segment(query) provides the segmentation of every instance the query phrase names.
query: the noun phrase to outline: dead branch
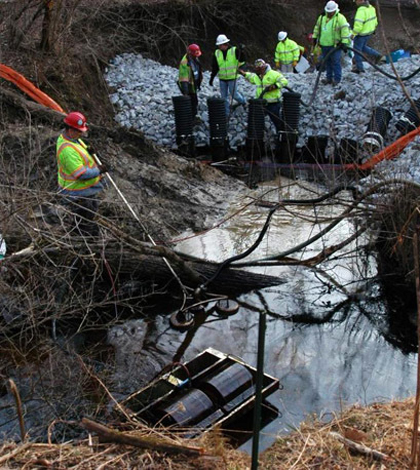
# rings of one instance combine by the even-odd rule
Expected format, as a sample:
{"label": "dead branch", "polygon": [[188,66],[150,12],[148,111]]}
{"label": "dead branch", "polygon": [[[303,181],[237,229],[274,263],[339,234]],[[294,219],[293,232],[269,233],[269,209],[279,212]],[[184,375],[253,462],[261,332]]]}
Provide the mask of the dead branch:
{"label": "dead branch", "polygon": [[167,453],[180,453],[192,456],[201,456],[205,454],[204,448],[179,445],[168,442],[161,439],[146,437],[141,437],[126,433],[114,430],[86,418],[83,417],[82,424],[88,431],[97,433],[102,442],[111,442],[148,449],[152,449]]}
{"label": "dead branch", "polygon": [[353,441],[344,437],[338,433],[334,432],[329,432],[330,435],[344,444],[352,450],[360,454],[368,456],[373,458],[373,459],[382,461],[385,460],[389,460],[390,458],[389,456],[383,453],[370,448],[362,444]]}

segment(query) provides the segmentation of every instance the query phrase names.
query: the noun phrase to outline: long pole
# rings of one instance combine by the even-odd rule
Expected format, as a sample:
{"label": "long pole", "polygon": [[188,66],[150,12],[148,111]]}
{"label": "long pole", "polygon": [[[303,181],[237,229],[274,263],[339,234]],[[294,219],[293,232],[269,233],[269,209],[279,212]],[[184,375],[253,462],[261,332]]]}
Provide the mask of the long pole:
{"label": "long pole", "polygon": [[263,388],[264,366],[265,339],[266,323],[266,308],[265,310],[260,311],[259,318],[258,343],[257,362],[257,370],[256,391],[254,412],[253,431],[252,458],[252,464],[251,469],[256,470],[258,467],[259,441],[261,422],[262,386]]}
{"label": "long pole", "polygon": [[[113,186],[135,219],[140,225],[147,236],[152,245],[157,246],[153,238],[148,232],[135,211],[115,182],[111,175],[107,171],[105,174],[110,182]],[[182,282],[167,259],[163,256],[163,260],[169,269],[172,274],[179,284],[184,294],[184,302],[185,304],[186,289]],[[98,165],[102,165],[99,157],[97,154],[93,154],[93,156]]]}

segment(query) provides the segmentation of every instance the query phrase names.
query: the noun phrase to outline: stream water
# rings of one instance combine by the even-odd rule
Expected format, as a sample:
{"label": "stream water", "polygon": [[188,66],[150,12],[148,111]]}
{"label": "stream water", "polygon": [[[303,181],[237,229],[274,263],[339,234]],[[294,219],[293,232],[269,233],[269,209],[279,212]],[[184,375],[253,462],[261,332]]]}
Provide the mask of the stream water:
{"label": "stream water", "polygon": [[[355,403],[366,404],[373,402],[407,397],[415,392],[417,357],[405,340],[398,320],[390,320],[391,312],[376,273],[375,258],[362,250],[366,239],[358,239],[315,270],[302,267],[251,268],[257,271],[279,276],[285,282],[276,286],[245,294],[238,299],[242,307],[236,315],[226,318],[209,316],[205,322],[193,331],[183,333],[170,329],[168,316],[163,315],[147,326],[143,320],[133,320],[109,331],[109,341],[115,348],[118,379],[128,390],[134,386],[133,378],[144,372],[145,367],[154,367],[175,360],[189,360],[208,347],[239,356],[251,365],[256,366],[259,312],[264,309],[267,313],[265,356],[265,372],[279,379],[283,388],[271,396],[270,400],[281,412],[280,416],[263,430],[261,449],[270,444],[277,434],[286,432],[297,425],[309,414],[315,413],[326,419],[345,406]],[[221,261],[244,251],[255,241],[267,217],[268,209],[251,204],[222,226],[203,235],[187,239],[177,245],[177,250],[210,260]],[[250,258],[256,260],[284,251],[312,237],[344,210],[340,204],[327,202],[318,207],[286,206],[275,213],[266,237]],[[301,186],[281,180],[261,187],[248,196],[276,202],[280,199],[295,198],[306,199],[315,197],[314,190],[320,190],[306,182]],[[299,253],[290,256],[306,259],[350,236],[356,230],[352,222],[344,219],[333,230]],[[232,202],[232,215],[253,199],[247,198]],[[340,194],[344,203],[349,196]],[[242,446],[249,450],[249,443]],[[150,366],[152,356],[155,363]]]}

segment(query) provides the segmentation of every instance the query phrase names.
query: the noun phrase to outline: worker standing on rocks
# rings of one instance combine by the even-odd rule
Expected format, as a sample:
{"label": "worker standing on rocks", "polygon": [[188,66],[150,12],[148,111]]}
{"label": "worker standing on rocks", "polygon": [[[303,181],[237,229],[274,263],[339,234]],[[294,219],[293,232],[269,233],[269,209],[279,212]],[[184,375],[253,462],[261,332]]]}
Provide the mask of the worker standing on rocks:
{"label": "worker standing on rocks", "polygon": [[93,220],[100,205],[96,195],[104,189],[101,182],[102,176],[107,170],[106,165],[98,165],[92,155],[93,151],[81,140],[81,136],[87,132],[88,128],[85,116],[79,112],[71,112],[64,118],[65,128],[57,140],[56,151],[58,170],[58,183],[61,195],[65,196],[65,204],[69,206],[74,216],[74,224],[77,231],[82,235],[97,235],[99,232],[97,224]]}
{"label": "worker standing on rocks", "polygon": [[335,85],[341,82],[342,75],[341,58],[343,49],[346,53],[347,48],[350,44],[350,27],[345,17],[339,11],[338,5],[335,1],[331,0],[327,2],[324,10],[325,14],[319,16],[313,32],[313,43],[315,47],[318,43],[322,50],[322,59],[325,61],[324,66],[326,69],[326,80],[322,83]]}
{"label": "worker standing on rocks", "polygon": [[240,68],[245,64],[245,60],[242,48],[230,45],[230,38],[229,40],[225,34],[219,34],[216,39],[216,44],[217,48],[213,56],[211,77],[209,82],[210,86],[213,86],[214,79],[218,74],[220,87],[221,96],[226,102],[226,116],[230,115],[230,101],[233,99],[237,101],[240,105],[245,105],[246,101],[242,94],[237,91],[237,79]]}
{"label": "worker standing on rocks", "polygon": [[[383,56],[377,51],[367,45],[371,37],[375,32],[378,25],[378,21],[375,7],[370,4],[368,0],[355,0],[355,1],[357,7],[352,34],[354,43],[354,49],[364,54],[371,55],[374,59],[375,63],[381,62]],[[362,56],[355,52],[355,66],[351,71],[355,73],[363,73],[364,71]]]}
{"label": "worker standing on rocks", "polygon": [[255,73],[240,71],[247,81],[257,86],[256,93],[256,99],[264,99],[266,102],[264,106],[265,113],[268,115],[275,127],[277,132],[282,131],[282,121],[280,117],[281,99],[281,92],[282,88],[288,85],[288,80],[279,72],[271,69],[270,65],[266,63],[263,59],[258,59],[254,62]]}
{"label": "worker standing on rocks", "polygon": [[283,73],[292,73],[294,68],[297,64],[299,60],[301,54],[304,50],[304,47],[300,46],[294,41],[288,38],[288,33],[284,31],[280,31],[278,34],[278,43],[276,47],[274,60],[276,68],[279,69]]}
{"label": "worker standing on rocks", "polygon": [[196,118],[198,107],[198,101],[197,92],[200,88],[203,78],[202,67],[199,58],[202,54],[200,47],[196,44],[191,44],[187,47],[187,51],[182,59],[179,66],[179,73],[178,84],[183,95],[190,96],[191,100],[193,118]]}

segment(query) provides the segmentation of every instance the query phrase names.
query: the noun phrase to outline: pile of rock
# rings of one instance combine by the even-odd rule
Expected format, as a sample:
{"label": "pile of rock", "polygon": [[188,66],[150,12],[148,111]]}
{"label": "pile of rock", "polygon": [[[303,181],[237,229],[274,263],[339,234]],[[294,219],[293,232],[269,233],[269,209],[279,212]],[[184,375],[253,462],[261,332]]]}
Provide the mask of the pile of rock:
{"label": "pile of rock", "polygon": [[[298,146],[302,146],[310,135],[328,135],[336,141],[345,138],[360,140],[365,132],[374,108],[378,106],[387,108],[393,114],[385,143],[390,143],[399,136],[394,124],[408,109],[410,105],[398,81],[390,79],[367,65],[365,74],[357,75],[350,73],[351,61],[347,58],[340,86],[320,85],[313,103],[310,107],[301,106],[300,133]],[[166,66],[137,54],[127,53],[115,58],[106,73],[106,80],[112,89],[111,100],[115,107],[115,120],[125,127],[141,130],[145,136],[160,145],[175,149],[175,127],[172,97],[180,94],[177,84],[178,70],[172,67]],[[210,72],[204,72],[204,79],[199,95],[199,106],[198,113],[202,122],[194,127],[196,146],[209,144],[209,132],[207,106],[207,97],[220,96],[217,79],[213,88],[209,84]],[[246,142],[247,111],[240,105],[230,114],[228,130],[230,147],[234,149]],[[302,95],[302,101],[307,103],[311,98],[316,77],[314,73],[288,74],[289,87]],[[403,78],[420,66],[420,55],[398,61],[394,65]],[[420,98],[420,73],[405,83],[406,91],[415,99]],[[255,87],[239,76],[238,87],[247,99],[255,97]],[[274,135],[272,124],[266,119],[266,130]],[[393,75],[391,65],[384,65],[382,69]]]}

